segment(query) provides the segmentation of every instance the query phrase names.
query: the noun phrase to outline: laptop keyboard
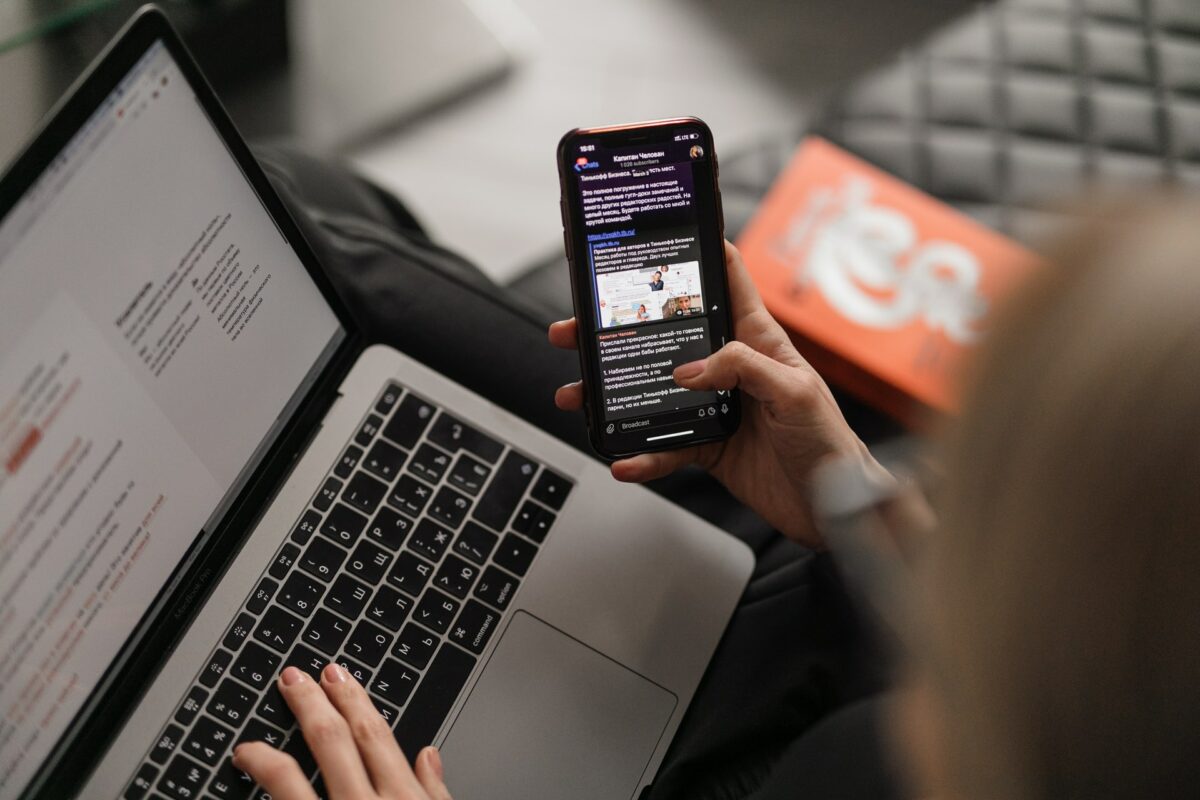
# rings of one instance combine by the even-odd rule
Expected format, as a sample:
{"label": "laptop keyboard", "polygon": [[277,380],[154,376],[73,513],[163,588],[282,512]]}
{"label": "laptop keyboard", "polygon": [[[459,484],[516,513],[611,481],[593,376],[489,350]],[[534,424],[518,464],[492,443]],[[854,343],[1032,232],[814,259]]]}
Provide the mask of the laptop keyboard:
{"label": "laptop keyboard", "polygon": [[125,790],[126,799],[237,800],[269,796],[231,764],[231,747],[242,741],[263,740],[293,755],[324,797],[316,765],[274,681],[283,668],[294,665],[315,678],[331,659],[342,665],[366,688],[409,759],[434,738],[508,608],[572,488],[572,482],[390,381],[261,577],[221,641],[202,666]]}

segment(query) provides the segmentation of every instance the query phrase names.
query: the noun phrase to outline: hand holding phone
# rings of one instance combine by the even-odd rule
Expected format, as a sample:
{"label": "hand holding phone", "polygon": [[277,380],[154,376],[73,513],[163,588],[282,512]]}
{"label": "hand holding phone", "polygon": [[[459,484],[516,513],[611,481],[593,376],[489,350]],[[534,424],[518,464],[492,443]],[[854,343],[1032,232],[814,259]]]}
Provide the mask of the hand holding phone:
{"label": "hand holding phone", "polygon": [[[860,462],[865,471],[887,477],[845,421],[825,383],[796,350],[787,334],[767,311],[735,247],[725,244],[732,325],[737,338],[693,368],[691,377],[676,376],[681,385],[700,390],[741,387],[743,420],[739,429],[728,439],[671,450],[638,455],[613,462],[612,474],[621,481],[644,482],[665,476],[694,463],[707,469],[739,499],[785,535],[814,548],[823,545],[812,516],[810,482],[814,471],[825,458],[840,457]],[[575,350],[579,340],[576,319],[554,323],[548,332],[552,345]],[[585,396],[582,384],[574,382],[557,390],[555,405],[564,410],[581,410]]]}
{"label": "hand holding phone", "polygon": [[722,440],[737,430],[742,412],[736,390],[687,389],[671,380],[675,367],[707,357],[733,338],[723,251],[723,223],[712,134],[702,121],[689,117],[633,125],[574,130],[562,137],[558,149],[565,245],[570,266],[585,395],[584,407],[592,446],[607,459]]}

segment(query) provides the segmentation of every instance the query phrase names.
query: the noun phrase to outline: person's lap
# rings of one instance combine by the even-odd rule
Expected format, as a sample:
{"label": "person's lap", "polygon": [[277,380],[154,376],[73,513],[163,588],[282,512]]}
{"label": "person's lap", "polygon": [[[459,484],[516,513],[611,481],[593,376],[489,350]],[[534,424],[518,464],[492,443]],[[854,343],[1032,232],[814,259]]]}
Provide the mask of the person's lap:
{"label": "person's lap", "polygon": [[[776,782],[779,762],[789,763],[805,732],[840,708],[882,690],[887,668],[845,594],[829,560],[782,538],[702,472],[689,471],[655,483],[651,488],[749,543],[758,557],[755,571],[649,797],[745,797]],[[579,376],[576,355],[551,348],[545,339],[546,315],[496,286],[467,262],[429,241],[403,204],[335,164],[275,148],[258,150],[259,158],[313,246],[334,285],[369,340],[389,344],[581,450],[589,451],[582,420],[554,408],[554,388]],[[855,710],[854,732],[842,746],[868,750],[874,746],[871,711]],[[861,796],[884,797],[888,783],[878,766],[867,763],[863,770],[879,780],[868,781]],[[803,778],[787,777],[788,789],[804,797]]]}

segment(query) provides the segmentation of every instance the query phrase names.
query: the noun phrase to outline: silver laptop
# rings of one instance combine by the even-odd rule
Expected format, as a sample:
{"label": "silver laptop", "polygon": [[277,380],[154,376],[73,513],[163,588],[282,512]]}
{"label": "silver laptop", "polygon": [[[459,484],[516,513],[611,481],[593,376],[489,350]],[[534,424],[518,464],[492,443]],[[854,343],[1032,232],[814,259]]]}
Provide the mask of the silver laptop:
{"label": "silver laptop", "polygon": [[161,13],[142,11],[80,81],[0,182],[0,797],[243,798],[257,791],[228,761],[236,741],[262,738],[295,755],[320,785],[315,766],[273,682],[287,664],[312,672],[334,659],[363,681],[409,756],[427,743],[441,746],[449,786],[458,800],[543,797],[636,798],[652,781],[750,573],[753,555],[736,540],[643,489],[615,483],[602,465],[391,348],[365,346],[286,212]]}

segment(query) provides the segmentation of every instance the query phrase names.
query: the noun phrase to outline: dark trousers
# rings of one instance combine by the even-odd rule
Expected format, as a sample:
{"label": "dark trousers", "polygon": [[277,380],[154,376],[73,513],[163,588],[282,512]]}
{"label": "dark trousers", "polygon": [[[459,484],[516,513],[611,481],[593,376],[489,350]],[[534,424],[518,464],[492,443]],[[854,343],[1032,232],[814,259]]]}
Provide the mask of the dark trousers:
{"label": "dark trousers", "polygon": [[[758,556],[756,569],[650,793],[649,798],[887,798],[897,796],[880,742],[881,693],[888,677],[887,660],[847,597],[829,559],[786,540],[732,498],[706,474],[692,470],[658,482],[649,487],[748,543]],[[582,418],[556,410],[552,400],[555,387],[579,377],[577,355],[552,349],[546,341],[546,312],[496,286],[466,261],[431,242],[398,199],[360,179],[341,166],[280,148],[263,149],[257,153],[368,339],[389,344],[583,451],[589,451]]]}

